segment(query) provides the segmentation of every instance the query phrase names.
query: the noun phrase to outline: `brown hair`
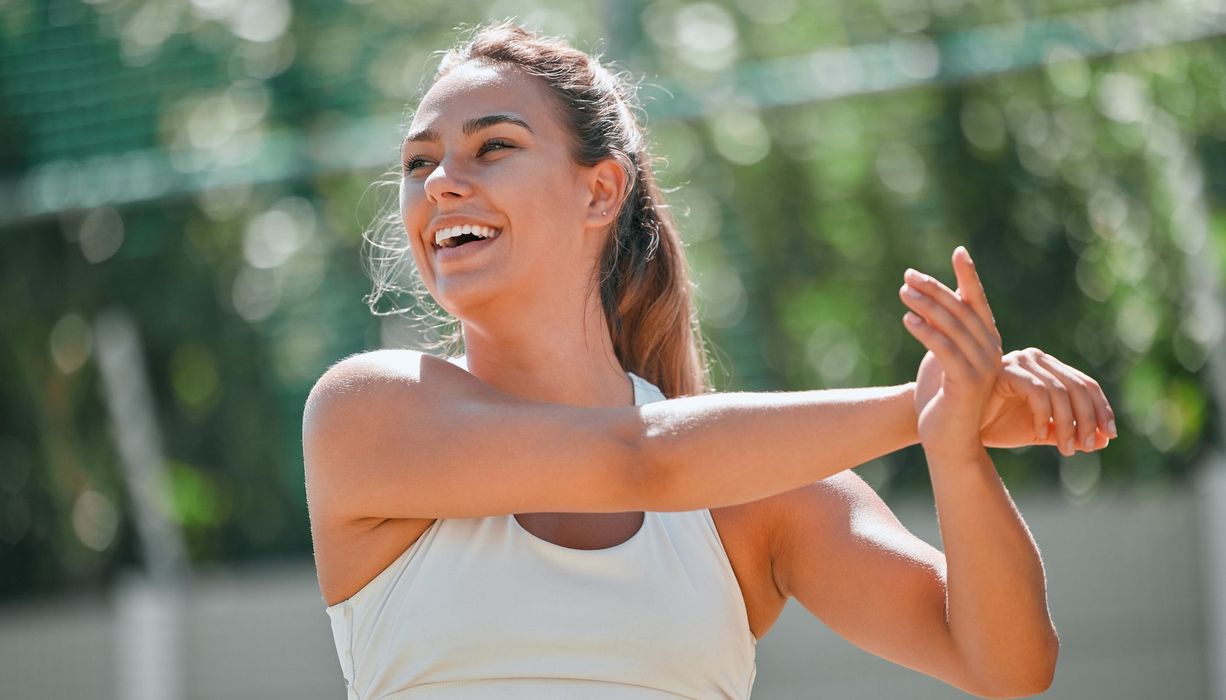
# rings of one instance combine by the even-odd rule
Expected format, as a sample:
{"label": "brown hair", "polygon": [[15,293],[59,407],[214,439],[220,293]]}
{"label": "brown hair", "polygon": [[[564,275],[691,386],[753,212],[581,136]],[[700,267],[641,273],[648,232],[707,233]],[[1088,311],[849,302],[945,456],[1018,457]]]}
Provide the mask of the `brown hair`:
{"label": "brown hair", "polygon": [[[654,176],[644,132],[635,114],[639,111],[633,86],[621,75],[610,72],[598,59],[570,46],[563,38],[541,36],[507,20],[473,29],[471,36],[444,54],[431,85],[459,65],[472,61],[513,65],[544,82],[555,97],[561,121],[573,135],[572,161],[587,167],[613,157],[627,174],[626,190],[591,284],[599,284],[600,301],[607,319],[615,353],[624,368],[657,385],[667,398],[701,394],[711,390],[708,362],[692,296],[692,287],[680,236]],[[396,271],[384,268],[382,274],[374,270],[375,289],[365,300],[373,310],[383,291],[396,288],[388,283]],[[460,336],[458,328],[435,345],[454,345]],[[415,275],[417,299],[422,300],[420,278]],[[377,254],[371,262],[392,262],[391,258]],[[378,251],[406,250],[376,245]]]}

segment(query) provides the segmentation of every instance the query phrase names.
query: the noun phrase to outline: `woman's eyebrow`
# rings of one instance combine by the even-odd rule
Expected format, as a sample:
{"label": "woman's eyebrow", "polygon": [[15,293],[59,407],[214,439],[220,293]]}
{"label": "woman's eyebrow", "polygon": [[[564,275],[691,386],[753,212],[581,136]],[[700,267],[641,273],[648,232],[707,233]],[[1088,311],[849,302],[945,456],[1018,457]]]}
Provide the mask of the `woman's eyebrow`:
{"label": "woman's eyebrow", "polygon": [[[519,126],[534,134],[534,132],[525,120],[509,114],[492,114],[467,120],[462,124],[462,130],[465,135],[469,136],[482,129],[501,123],[507,123]],[[437,142],[440,138],[438,132],[432,129],[422,129],[408,134],[403,143],[423,141]]]}

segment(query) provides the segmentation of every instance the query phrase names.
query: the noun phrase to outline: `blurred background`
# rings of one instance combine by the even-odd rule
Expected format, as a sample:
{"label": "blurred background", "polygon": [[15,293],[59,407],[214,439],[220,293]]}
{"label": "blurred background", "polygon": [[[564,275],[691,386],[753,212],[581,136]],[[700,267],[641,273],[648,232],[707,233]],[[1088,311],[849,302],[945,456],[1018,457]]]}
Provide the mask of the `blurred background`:
{"label": "blurred background", "polygon": [[[1226,299],[1226,6],[1219,0],[779,0],[546,2],[542,0],[0,0],[0,698],[341,698],[344,686],[312,564],[301,457],[301,409],[313,381],[336,359],[377,346],[413,347],[429,334],[403,317],[372,314],[361,241],[395,190],[376,183],[395,170],[403,121],[459,27],[506,16],[595,52],[639,77],[648,126],[687,245],[719,391],[804,389],[902,383],[913,378],[923,350],[903,329],[896,291],[908,265],[952,282],[950,252],[965,243],[976,260],[1008,351],[1035,345],[1100,380],[1118,416],[1120,437],[1100,453],[1063,458],[1050,447],[992,452],[998,468],[1042,550],[1063,651],[1050,698],[1226,698],[1226,418]],[[861,652],[792,603],[759,648],[755,698],[966,698],[951,686]],[[916,534],[940,547],[927,469],[918,446],[858,468]]]}

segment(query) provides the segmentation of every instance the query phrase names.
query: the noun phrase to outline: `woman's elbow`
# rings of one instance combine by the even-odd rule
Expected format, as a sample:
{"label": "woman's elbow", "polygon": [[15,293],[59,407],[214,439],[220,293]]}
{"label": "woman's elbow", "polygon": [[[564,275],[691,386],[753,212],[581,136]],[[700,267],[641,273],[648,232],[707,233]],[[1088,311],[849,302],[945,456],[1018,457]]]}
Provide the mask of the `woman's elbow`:
{"label": "woman's elbow", "polygon": [[1032,697],[1043,693],[1050,689],[1053,683],[1059,652],[1060,642],[1053,630],[1053,636],[1044,654],[1033,662],[1025,666],[1022,673],[1013,672],[1007,680],[998,675],[989,686],[990,691],[980,697],[1006,699]]}

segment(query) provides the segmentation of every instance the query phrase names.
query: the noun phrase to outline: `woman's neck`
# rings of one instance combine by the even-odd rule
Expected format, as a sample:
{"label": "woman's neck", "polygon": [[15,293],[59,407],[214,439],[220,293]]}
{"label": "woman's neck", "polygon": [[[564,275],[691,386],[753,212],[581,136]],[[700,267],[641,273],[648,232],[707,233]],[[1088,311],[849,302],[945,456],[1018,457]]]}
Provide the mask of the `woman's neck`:
{"label": "woman's neck", "polygon": [[633,385],[617,358],[602,313],[588,313],[588,322],[564,325],[574,331],[568,332],[555,328],[517,334],[514,338],[493,335],[472,324],[462,324],[466,352],[461,362],[470,373],[505,393],[547,402],[581,406],[633,406]]}

